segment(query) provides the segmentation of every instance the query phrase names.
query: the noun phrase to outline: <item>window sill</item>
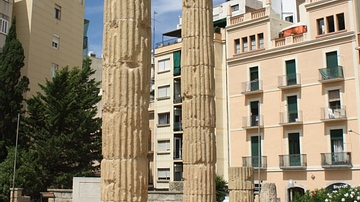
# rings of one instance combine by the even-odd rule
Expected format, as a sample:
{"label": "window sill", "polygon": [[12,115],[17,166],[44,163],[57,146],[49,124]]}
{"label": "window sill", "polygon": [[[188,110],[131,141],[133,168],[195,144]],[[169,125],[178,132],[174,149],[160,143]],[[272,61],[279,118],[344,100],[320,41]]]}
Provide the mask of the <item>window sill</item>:
{"label": "window sill", "polygon": [[161,74],[170,72],[170,69],[166,70],[160,71],[158,71],[158,74]]}
{"label": "window sill", "polygon": [[169,127],[171,125],[169,124],[157,124],[157,127]]}
{"label": "window sill", "polygon": [[166,97],[161,97],[157,98],[157,101],[165,100],[170,99],[170,96]]}
{"label": "window sill", "polygon": [[261,48],[259,49],[246,51],[246,52],[235,53],[233,56],[234,57],[245,54],[249,54],[254,53],[265,50],[265,48]]}
{"label": "window sill", "polygon": [[170,154],[170,151],[161,151],[157,152],[157,155],[166,155]]}
{"label": "window sill", "polygon": [[321,38],[335,35],[347,32],[346,28],[345,30],[336,31],[328,33],[320,34],[317,35],[316,38]]}
{"label": "window sill", "polygon": [[170,180],[157,180],[158,183],[169,183]]}

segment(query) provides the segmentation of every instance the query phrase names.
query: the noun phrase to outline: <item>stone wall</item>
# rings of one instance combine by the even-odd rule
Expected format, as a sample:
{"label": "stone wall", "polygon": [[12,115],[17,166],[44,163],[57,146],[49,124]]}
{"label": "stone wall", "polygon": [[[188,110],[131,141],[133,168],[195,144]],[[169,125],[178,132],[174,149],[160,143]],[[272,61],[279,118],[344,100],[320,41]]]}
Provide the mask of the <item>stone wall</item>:
{"label": "stone wall", "polygon": [[149,191],[148,194],[148,202],[169,202],[167,201],[174,202],[182,202],[183,200],[183,192],[179,192],[161,191]]}
{"label": "stone wall", "polygon": [[50,198],[49,197],[48,202],[72,202],[72,189],[49,189],[46,191],[53,193],[55,198]]}

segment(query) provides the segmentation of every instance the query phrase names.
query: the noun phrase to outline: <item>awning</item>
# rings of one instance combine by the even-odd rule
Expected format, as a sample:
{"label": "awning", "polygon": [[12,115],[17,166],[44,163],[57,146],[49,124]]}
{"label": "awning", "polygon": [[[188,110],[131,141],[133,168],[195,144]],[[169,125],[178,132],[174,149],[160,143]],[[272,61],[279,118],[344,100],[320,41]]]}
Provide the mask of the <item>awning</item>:
{"label": "awning", "polygon": [[281,31],[283,31],[296,27],[303,26],[307,26],[305,23],[299,22],[300,23],[296,23],[282,29]]}

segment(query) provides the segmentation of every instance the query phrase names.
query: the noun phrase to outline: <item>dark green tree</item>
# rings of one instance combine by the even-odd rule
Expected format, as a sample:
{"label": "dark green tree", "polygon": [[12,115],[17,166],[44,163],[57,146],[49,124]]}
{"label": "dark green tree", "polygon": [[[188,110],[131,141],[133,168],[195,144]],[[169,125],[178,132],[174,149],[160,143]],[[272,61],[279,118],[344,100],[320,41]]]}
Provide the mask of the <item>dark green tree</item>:
{"label": "dark green tree", "polygon": [[86,58],[83,69],[76,67],[71,69],[64,67],[53,77],[51,81],[47,80],[45,85],[39,85],[44,93],[37,93],[37,95],[28,100],[28,116],[26,120],[27,128],[27,133],[31,139],[30,150],[35,151],[36,161],[39,168],[38,176],[43,184],[48,188],[72,188],[72,178],[76,176],[92,176],[94,171],[98,168],[93,166],[93,160],[101,160],[101,119],[96,117],[97,111],[97,104],[101,99],[99,85],[100,83],[89,77],[96,72],[90,68],[91,60]]}
{"label": "dark green tree", "polygon": [[216,202],[221,202],[225,199],[226,193],[226,185],[227,183],[222,176],[216,175],[215,181],[216,187]]}
{"label": "dark green tree", "polygon": [[19,113],[22,113],[22,103],[24,100],[23,94],[28,91],[29,80],[26,76],[21,77],[21,69],[24,65],[24,58],[25,60],[24,51],[21,42],[17,39],[16,28],[16,18],[14,17],[3,47],[0,57],[0,132],[0,162],[4,161],[7,155],[7,146],[15,146],[15,142],[17,123],[17,118]]}
{"label": "dark green tree", "polygon": [[[23,188],[23,193],[27,195],[34,196],[39,195],[40,191],[42,190],[43,186],[41,182],[37,176],[37,172],[34,155],[31,151],[27,151],[21,147],[19,147],[17,152],[17,156],[15,184],[16,188],[20,187]],[[14,155],[15,147],[9,147],[8,150],[9,152],[7,157],[0,165],[0,201],[9,201],[10,197],[10,188],[12,188],[13,182],[13,177]]]}

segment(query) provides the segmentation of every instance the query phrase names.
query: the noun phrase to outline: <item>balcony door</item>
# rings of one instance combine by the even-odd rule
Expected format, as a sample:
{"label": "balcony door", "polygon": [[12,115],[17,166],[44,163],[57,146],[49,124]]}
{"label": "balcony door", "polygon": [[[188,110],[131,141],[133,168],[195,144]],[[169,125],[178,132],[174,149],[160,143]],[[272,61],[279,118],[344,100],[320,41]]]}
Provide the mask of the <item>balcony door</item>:
{"label": "balcony door", "polygon": [[326,53],[326,58],[327,70],[327,74],[328,78],[339,78],[340,76],[340,74],[338,66],[338,56],[337,51],[332,51],[334,52],[330,52]]}
{"label": "balcony door", "polygon": [[332,163],[333,165],[340,164],[346,159],[345,156],[344,152],[343,135],[343,130],[341,129],[336,129],[334,130],[330,130],[331,142]]}
{"label": "balcony door", "polygon": [[259,101],[252,101],[254,102],[250,102],[250,107],[251,117],[250,115],[251,121],[251,126],[257,126],[259,123]]}
{"label": "balcony door", "polygon": [[175,135],[174,140],[174,158],[175,160],[179,160],[182,159],[182,135]]}
{"label": "balcony door", "polygon": [[[252,167],[259,167],[259,164],[261,168],[261,140],[259,144],[259,137],[257,136],[252,136],[251,139],[251,157]],[[259,146],[260,148],[260,155],[259,152]],[[260,163],[259,160],[259,155],[260,157]]]}
{"label": "balcony door", "polygon": [[286,61],[286,74],[287,86],[293,85],[297,84],[296,75],[296,69],[295,60],[288,60],[290,61]]}
{"label": "balcony door", "polygon": [[299,135],[299,133],[290,133],[289,135],[288,133],[289,153],[289,166],[301,166],[300,146]]}
{"label": "balcony door", "polygon": [[250,68],[250,85],[251,91],[254,91],[259,90],[259,80],[258,67],[254,67]]}
{"label": "balcony door", "polygon": [[297,122],[298,120],[298,112],[297,101],[297,97],[296,95],[294,96],[288,96],[287,99],[288,115],[288,119],[289,123],[293,122]]}

